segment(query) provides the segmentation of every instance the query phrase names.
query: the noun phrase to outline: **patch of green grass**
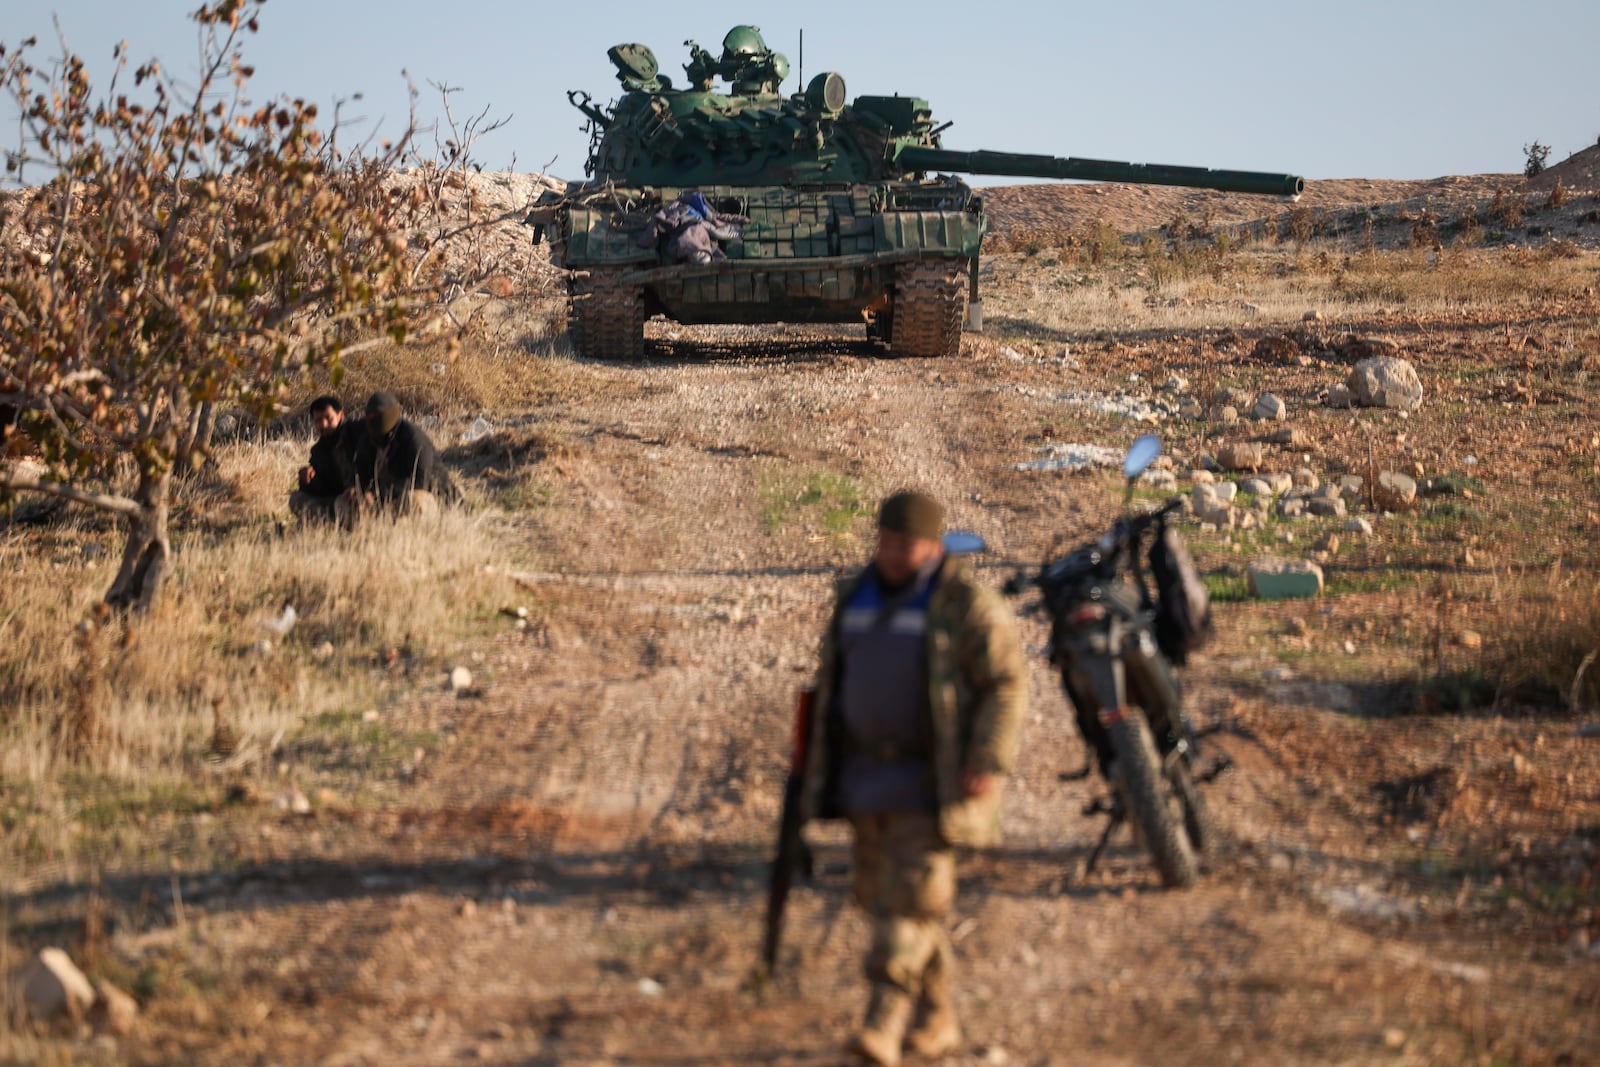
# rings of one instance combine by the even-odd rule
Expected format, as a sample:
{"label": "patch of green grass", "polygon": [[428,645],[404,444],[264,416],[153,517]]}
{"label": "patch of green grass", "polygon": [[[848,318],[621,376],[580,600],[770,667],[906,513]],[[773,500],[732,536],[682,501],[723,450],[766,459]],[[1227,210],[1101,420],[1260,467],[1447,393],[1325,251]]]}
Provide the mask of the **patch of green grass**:
{"label": "patch of green grass", "polygon": [[808,474],[798,483],[779,477],[763,479],[760,487],[761,517],[768,530],[775,533],[804,514],[813,516],[816,523],[831,537],[843,536],[858,518],[872,514],[873,505],[850,478],[829,472],[817,471]]}
{"label": "patch of green grass", "polygon": [[1251,599],[1247,577],[1243,574],[1227,574],[1215,572],[1202,575],[1202,580],[1207,590],[1210,601],[1214,603],[1233,603],[1246,602]]}
{"label": "patch of green grass", "polygon": [[75,772],[61,776],[67,794],[78,800],[77,820],[89,831],[105,831],[128,825],[141,817],[164,815],[188,816],[214,808],[214,798],[196,790],[192,784],[181,780],[158,781],[136,784]]}

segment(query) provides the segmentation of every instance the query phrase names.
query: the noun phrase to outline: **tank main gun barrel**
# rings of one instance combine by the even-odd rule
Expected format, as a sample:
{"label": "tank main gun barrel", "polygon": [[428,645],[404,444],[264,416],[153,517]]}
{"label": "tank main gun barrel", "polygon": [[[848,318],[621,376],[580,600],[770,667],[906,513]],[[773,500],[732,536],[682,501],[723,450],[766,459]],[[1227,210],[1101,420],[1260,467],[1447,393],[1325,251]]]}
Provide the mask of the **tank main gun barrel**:
{"label": "tank main gun barrel", "polygon": [[988,151],[958,151],[903,144],[895,154],[895,163],[907,172],[941,171],[940,172],[1117,182],[1214,189],[1220,191],[1270,195],[1299,196],[1305,182],[1297,175],[1156,164],[1137,164],[1100,160]]}

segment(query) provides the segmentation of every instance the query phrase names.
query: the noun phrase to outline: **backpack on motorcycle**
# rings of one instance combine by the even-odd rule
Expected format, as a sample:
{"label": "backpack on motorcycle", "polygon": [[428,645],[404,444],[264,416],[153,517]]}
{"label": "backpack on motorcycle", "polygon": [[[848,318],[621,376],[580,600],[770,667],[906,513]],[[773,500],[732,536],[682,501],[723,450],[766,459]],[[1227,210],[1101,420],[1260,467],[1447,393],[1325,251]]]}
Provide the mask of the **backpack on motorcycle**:
{"label": "backpack on motorcycle", "polygon": [[1212,624],[1208,594],[1192,558],[1176,529],[1163,522],[1153,540],[1148,557],[1156,588],[1155,638],[1162,652],[1174,665],[1182,665],[1190,653],[1204,646],[1212,634]]}

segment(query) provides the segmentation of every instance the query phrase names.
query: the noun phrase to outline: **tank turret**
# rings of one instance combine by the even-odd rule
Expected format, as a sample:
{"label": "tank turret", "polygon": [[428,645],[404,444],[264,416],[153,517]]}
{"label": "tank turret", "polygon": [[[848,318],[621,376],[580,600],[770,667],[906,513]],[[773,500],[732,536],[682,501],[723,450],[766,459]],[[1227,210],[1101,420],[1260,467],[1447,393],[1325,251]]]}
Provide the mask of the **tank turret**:
{"label": "tank turret", "polygon": [[[675,89],[646,44],[619,44],[607,52],[624,93],[608,107],[597,106],[586,92],[569,91],[569,101],[586,115],[591,138],[585,184],[536,208],[529,219],[552,238],[554,261],[571,269],[572,333],[580,352],[595,357],[636,358],[642,354],[644,318],[659,313],[682,322],[865,322],[868,335],[910,355],[955,355],[968,294],[976,301],[977,261],[986,224],[980,197],[956,175],[969,174],[1143,183],[1295,197],[1304,183],[1295,175],[944,148],[940,139],[950,123],[936,123],[927,100],[907,95],[849,97],[842,74],[819,73],[798,93],[782,95],[789,60],[769,48],[755,25],[730,29],[717,56],[690,40],[685,89]],[[685,243],[678,225],[703,225],[715,236]]]}

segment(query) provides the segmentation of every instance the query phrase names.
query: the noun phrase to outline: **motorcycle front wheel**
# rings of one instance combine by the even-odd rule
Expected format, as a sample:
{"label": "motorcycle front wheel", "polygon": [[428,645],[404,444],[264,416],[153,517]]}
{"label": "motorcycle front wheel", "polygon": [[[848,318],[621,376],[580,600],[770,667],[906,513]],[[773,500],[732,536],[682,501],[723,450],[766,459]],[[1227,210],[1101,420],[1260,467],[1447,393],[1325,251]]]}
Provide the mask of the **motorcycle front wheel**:
{"label": "motorcycle front wheel", "polygon": [[1143,710],[1130,708],[1108,726],[1108,733],[1115,756],[1117,786],[1142,841],[1150,853],[1165,886],[1179,888],[1192,886],[1199,877],[1199,865],[1186,823],[1185,806],[1166,776]]}

